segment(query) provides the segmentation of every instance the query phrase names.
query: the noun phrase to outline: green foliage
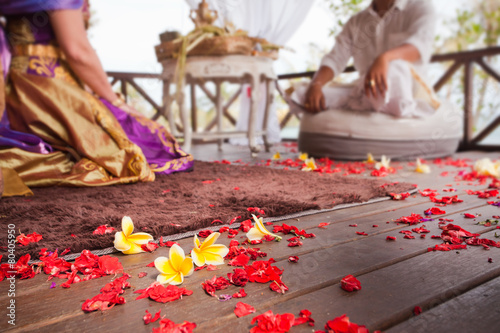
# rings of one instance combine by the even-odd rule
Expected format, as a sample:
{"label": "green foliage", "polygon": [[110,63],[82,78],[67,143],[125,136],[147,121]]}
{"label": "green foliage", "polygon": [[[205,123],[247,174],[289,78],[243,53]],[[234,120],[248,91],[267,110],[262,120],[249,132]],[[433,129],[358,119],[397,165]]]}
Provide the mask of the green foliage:
{"label": "green foliage", "polygon": [[371,0],[324,0],[329,9],[332,13],[336,19],[335,23],[332,27],[330,31],[330,35],[335,35],[339,33],[343,27],[350,17],[357,13],[368,6]]}
{"label": "green foliage", "polygon": [[476,0],[467,7],[457,10],[454,18],[444,23],[446,27],[451,32],[450,37],[444,40],[443,49],[448,52],[479,48],[484,47],[498,45],[500,41],[500,2],[497,0]]}

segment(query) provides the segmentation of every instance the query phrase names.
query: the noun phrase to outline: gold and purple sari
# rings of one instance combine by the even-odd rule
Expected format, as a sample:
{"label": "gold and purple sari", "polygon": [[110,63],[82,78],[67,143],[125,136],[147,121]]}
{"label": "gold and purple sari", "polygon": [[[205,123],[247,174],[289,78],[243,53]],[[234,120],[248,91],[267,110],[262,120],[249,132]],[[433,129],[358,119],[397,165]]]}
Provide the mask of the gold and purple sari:
{"label": "gold and purple sari", "polygon": [[71,70],[55,40],[47,12],[52,10],[81,8],[83,0],[0,0],[0,13],[6,17],[5,34],[0,34],[3,75],[0,85],[0,172],[3,172],[4,196],[28,194],[32,192],[26,186],[48,186],[55,185],[78,186],[98,186],[145,181],[154,181],[154,172],[168,174],[192,169],[193,157],[182,151],[176,141],[165,128],[143,116],[130,114],[103,100],[98,99],[84,89],[83,84]]}

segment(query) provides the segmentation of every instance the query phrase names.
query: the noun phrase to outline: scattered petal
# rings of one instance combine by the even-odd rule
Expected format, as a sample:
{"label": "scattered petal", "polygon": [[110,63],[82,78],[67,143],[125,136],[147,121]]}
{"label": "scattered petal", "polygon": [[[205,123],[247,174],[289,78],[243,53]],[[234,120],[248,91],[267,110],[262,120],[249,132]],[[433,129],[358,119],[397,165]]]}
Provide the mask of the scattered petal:
{"label": "scattered petal", "polygon": [[360,290],[361,290],[361,285],[359,281],[352,275],[348,275],[342,279],[341,282],[341,288],[349,292]]}
{"label": "scattered petal", "polygon": [[235,307],[234,311],[235,315],[239,318],[250,314],[256,312],[255,308],[252,306],[242,302],[238,302]]}

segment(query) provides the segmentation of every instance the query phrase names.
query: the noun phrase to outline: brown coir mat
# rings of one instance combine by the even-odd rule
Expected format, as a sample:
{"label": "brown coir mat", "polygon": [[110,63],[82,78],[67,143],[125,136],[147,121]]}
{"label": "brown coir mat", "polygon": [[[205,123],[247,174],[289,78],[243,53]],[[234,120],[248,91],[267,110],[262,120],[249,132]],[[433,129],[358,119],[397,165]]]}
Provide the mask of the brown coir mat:
{"label": "brown coir mat", "polygon": [[154,182],[104,187],[75,188],[65,187],[33,188],[34,196],[4,198],[0,200],[0,224],[3,229],[0,239],[0,254],[5,254],[7,242],[7,225],[14,224],[17,235],[20,231],[25,234],[37,233],[43,236],[42,241],[24,246],[16,245],[16,257],[28,253],[37,260],[39,249],[46,248],[50,251],[70,248],[72,253],[78,253],[84,249],[95,250],[107,248],[113,245],[114,234],[93,235],[93,231],[100,225],[108,225],[121,231],[121,218],[126,215],[131,217],[135,225],[135,232],[142,231],[152,234],[155,238],[182,233],[210,226],[212,221],[220,219],[225,224],[239,215],[238,223],[251,217],[247,207],[259,207],[265,211],[265,217],[274,217],[312,210],[331,209],[334,205],[367,201],[374,198],[384,197],[393,192],[399,193],[414,189],[412,185],[405,183],[382,187],[383,180],[370,179],[318,173],[275,169],[265,167],[228,165],[196,161],[194,171],[158,177]]}

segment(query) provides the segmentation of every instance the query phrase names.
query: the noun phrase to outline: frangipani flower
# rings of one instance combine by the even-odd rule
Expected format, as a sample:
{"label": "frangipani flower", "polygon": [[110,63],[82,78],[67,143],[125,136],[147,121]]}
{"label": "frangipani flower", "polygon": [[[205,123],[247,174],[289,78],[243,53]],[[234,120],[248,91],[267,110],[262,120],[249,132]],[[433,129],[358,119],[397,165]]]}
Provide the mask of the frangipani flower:
{"label": "frangipani flower", "polygon": [[391,159],[386,157],[387,156],[383,155],[382,154],[381,161],[376,163],[375,165],[375,169],[379,170],[380,169],[383,167],[387,169],[391,168],[390,167],[390,163]]}
{"label": "frangipani flower", "polygon": [[304,161],[308,159],[308,154],[306,153],[300,153],[299,158],[300,160]]}
{"label": "frangipani flower", "polygon": [[191,252],[191,256],[194,262],[197,266],[210,265],[220,265],[224,263],[224,257],[228,254],[229,250],[225,245],[221,244],[214,244],[220,235],[217,231],[208,236],[205,241],[201,244],[196,234],[194,237],[194,243],[195,247]]}
{"label": "frangipani flower", "polygon": [[141,247],[142,244],[147,244],[148,242],[154,240],[152,236],[146,233],[141,232],[133,234],[134,226],[131,218],[125,215],[122,219],[122,231],[115,233],[114,247],[119,251],[120,251],[124,254],[134,254],[138,253],[145,252]]}
{"label": "frangipani flower", "polygon": [[493,163],[489,158],[485,158],[477,161],[476,162],[474,166],[474,170],[480,175],[488,176],[492,176],[498,178],[500,178],[500,162]]}
{"label": "frangipani flower", "polygon": [[309,158],[305,160],[305,164],[307,164],[300,170],[305,171],[313,171],[317,169],[314,158]]}
{"label": "frangipani flower", "polygon": [[277,152],[273,155],[272,159],[275,160],[279,160],[281,157],[279,152]]}
{"label": "frangipani flower", "polygon": [[255,226],[248,231],[246,235],[249,241],[258,240],[262,239],[264,236],[268,235],[275,238],[279,242],[282,238],[279,236],[269,232],[265,227],[263,224],[262,218],[258,218],[254,215],[252,213],[252,216],[255,222]]}
{"label": "frangipani flower", "polygon": [[431,171],[429,166],[425,164],[422,164],[420,159],[418,158],[417,157],[416,164],[417,165],[415,171],[421,173],[430,173]]}
{"label": "frangipani flower", "polygon": [[372,164],[376,162],[372,154],[370,153],[368,153],[367,156],[367,160],[364,162],[367,163]]}
{"label": "frangipani flower", "polygon": [[188,276],[192,274],[194,270],[193,259],[189,258],[186,258],[183,249],[179,245],[175,244],[170,248],[169,254],[169,258],[163,257],[159,257],[155,259],[154,264],[157,269],[160,273],[157,277],[157,281],[162,284],[167,284],[178,285],[182,283],[184,279],[184,276]]}

